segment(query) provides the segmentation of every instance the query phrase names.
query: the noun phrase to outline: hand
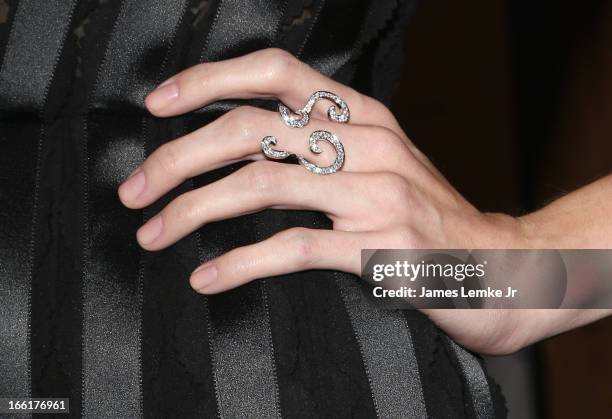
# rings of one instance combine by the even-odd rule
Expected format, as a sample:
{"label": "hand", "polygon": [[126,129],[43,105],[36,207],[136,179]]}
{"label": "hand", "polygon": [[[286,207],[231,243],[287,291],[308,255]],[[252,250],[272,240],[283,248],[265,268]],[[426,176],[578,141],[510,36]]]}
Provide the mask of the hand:
{"label": "hand", "polygon": [[[388,109],[382,104],[322,75],[282,50],[268,49],[230,60],[194,66],[169,79],[147,97],[146,104],[151,113],[162,118],[182,114],[222,99],[277,98],[294,110],[301,108],[312,93],[318,90],[334,91],[348,103],[351,113],[350,124],[341,124],[329,121],[325,112],[329,105],[317,104],[306,129],[293,129],[285,126],[276,112],[245,106],[234,109],[207,126],[161,146],[119,188],[120,199],[129,209],[146,207],[188,178],[242,160],[255,161],[232,174],[214,183],[181,195],[139,229],[137,239],[143,248],[153,251],[165,248],[205,224],[269,208],[317,210],[326,214],[333,221],[333,231],[296,228],[284,231],[262,242],[235,249],[199,267],[192,275],[190,281],[193,288],[203,294],[219,293],[257,279],[310,269],[330,269],[360,274],[360,252],[362,248],[471,248],[522,247],[521,222],[507,215],[480,213],[455,191],[431,163],[410,141]],[[460,343],[477,350],[501,351],[508,347],[509,332],[515,329],[516,316],[506,312],[493,316],[483,311],[458,311],[430,310],[426,312]],[[316,130],[327,130],[336,134],[344,144],[346,160],[341,171],[327,176],[314,175],[300,166],[266,160],[260,150],[260,140],[267,135],[276,135],[283,149],[302,154],[324,166],[325,156],[335,157],[333,151],[326,151],[315,159],[307,150],[307,135]]]}

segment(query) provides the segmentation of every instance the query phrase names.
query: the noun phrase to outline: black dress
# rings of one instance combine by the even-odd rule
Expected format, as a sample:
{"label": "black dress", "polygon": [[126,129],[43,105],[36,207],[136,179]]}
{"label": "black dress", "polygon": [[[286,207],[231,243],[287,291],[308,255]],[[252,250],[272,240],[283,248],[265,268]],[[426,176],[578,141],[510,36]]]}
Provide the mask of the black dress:
{"label": "black dress", "polygon": [[[71,416],[104,417],[474,417],[506,416],[503,400],[476,357],[455,344],[419,312],[380,310],[364,301],[356,277],[332,271],[311,271],[258,281],[226,293],[208,298],[191,291],[188,275],[201,262],[293,226],[330,228],[329,220],[315,212],[270,210],[208,225],[168,249],[153,254],[140,249],[134,238],[137,227],[176,195],[211,182],[236,170],[240,164],[214,171],[187,182],[145,211],[126,210],[117,199],[117,185],[153,150],[163,143],[202,126],[243,101],[217,103],[186,116],[162,120],[150,117],[143,106],[144,95],[165,78],[196,63],[224,59],[271,46],[287,49],[321,72],[388,103],[399,66],[401,30],[416,6],[409,0],[0,0],[0,393],[0,397],[69,397]],[[254,105],[269,107],[272,103],[251,100]]]}

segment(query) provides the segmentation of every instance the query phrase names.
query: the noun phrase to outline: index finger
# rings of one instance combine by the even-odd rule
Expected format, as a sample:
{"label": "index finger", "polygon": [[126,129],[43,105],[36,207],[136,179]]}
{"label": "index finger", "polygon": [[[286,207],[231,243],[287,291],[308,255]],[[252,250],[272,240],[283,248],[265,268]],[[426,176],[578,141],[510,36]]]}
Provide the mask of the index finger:
{"label": "index finger", "polygon": [[[347,102],[351,113],[351,121],[359,124],[384,126],[397,132],[402,133],[396,120],[383,104],[321,74],[286,51],[278,49],[265,49],[240,57],[223,61],[200,64],[185,70],[164,82],[146,98],[146,104],[150,112],[159,117],[167,117],[186,113],[220,100],[227,99],[277,98],[294,110],[302,108],[306,103],[310,95],[320,90],[332,92]],[[315,106],[313,112],[320,117],[326,117],[327,106]]]}

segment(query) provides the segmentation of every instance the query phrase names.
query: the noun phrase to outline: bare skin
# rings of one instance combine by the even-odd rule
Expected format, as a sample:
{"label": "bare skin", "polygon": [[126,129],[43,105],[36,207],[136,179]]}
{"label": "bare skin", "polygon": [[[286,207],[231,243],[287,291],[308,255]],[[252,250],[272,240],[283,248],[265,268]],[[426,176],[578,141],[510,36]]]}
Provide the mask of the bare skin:
{"label": "bare skin", "polygon": [[[333,230],[289,229],[261,242],[235,249],[199,267],[189,279],[193,289],[202,294],[220,293],[260,278],[311,269],[330,269],[360,274],[360,249],[369,248],[612,248],[612,224],[607,220],[612,210],[612,175],[562,198],[539,211],[520,218],[478,211],[457,192],[422,153],[413,145],[389,110],[382,104],[322,75],[282,50],[268,49],[230,60],[197,65],[170,78],[147,97],[146,106],[158,118],[179,115],[223,99],[277,98],[293,109],[300,109],[313,91],[324,90],[336,93],[348,103],[351,111],[350,123],[342,125],[327,120],[327,103],[315,106],[307,131],[287,128],[276,113],[246,106],[234,110],[199,130],[165,144],[154,152],[119,188],[119,197],[125,206],[135,209],[144,208],[187,179],[240,160],[255,161],[222,180],[181,195],[139,229],[137,239],[142,247],[151,251],[164,249],[205,224],[269,208],[318,210],[326,214],[333,222]],[[611,314],[611,310],[422,310],[460,344],[475,351],[492,354],[510,353],[541,339],[580,326]],[[299,166],[265,160],[260,150],[260,140],[267,135],[275,135],[286,150],[308,155],[311,160],[323,165],[330,151],[314,159],[306,150],[308,133],[320,129],[332,131],[340,137],[348,154],[341,172],[326,176],[315,176]]]}

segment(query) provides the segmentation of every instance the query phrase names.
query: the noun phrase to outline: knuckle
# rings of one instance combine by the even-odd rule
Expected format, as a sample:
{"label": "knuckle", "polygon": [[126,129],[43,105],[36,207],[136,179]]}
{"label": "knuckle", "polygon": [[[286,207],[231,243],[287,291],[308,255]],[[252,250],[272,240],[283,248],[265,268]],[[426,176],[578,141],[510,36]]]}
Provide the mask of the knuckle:
{"label": "knuckle", "polygon": [[232,133],[235,136],[242,138],[252,138],[254,127],[258,124],[258,120],[261,118],[263,110],[252,106],[241,106],[234,109],[224,115],[223,119],[224,129],[228,132]]}
{"label": "knuckle", "polygon": [[197,203],[189,193],[187,193],[175,199],[169,207],[168,206],[167,216],[173,219],[179,223],[188,222],[195,220],[198,216],[198,212],[199,212]]}
{"label": "knuckle", "polygon": [[272,48],[264,51],[265,73],[267,80],[279,80],[289,76],[295,69],[299,63],[298,59],[288,52],[284,50],[276,48]]}
{"label": "knuckle", "polygon": [[404,197],[408,195],[409,189],[409,185],[407,181],[401,176],[395,173],[389,172],[380,175],[380,181],[383,187],[383,190],[385,190],[390,194],[394,196]]}
{"label": "knuckle", "polygon": [[380,138],[387,143],[397,145],[403,145],[403,142],[399,136],[392,130],[386,127],[378,127],[377,130],[378,130],[378,134]]}
{"label": "knuckle", "polygon": [[274,189],[278,187],[279,183],[279,171],[276,163],[263,161],[252,163],[246,166],[244,175],[245,175],[247,183],[252,190],[261,195],[268,195]]}
{"label": "knuckle", "polygon": [[388,128],[378,126],[380,127],[373,127],[372,136],[377,139],[377,149],[389,156],[393,156],[399,153],[405,154],[407,150],[401,138],[392,130]]}
{"label": "knuckle", "polygon": [[405,226],[400,226],[394,229],[394,232],[391,238],[391,246],[402,249],[411,249],[418,248],[419,246],[416,233],[409,225],[403,225]]}
{"label": "knuckle", "polygon": [[378,100],[374,98],[367,96],[362,95],[363,105],[366,106],[369,111],[376,115],[387,116],[391,115],[391,112],[385,104]]}
{"label": "knuckle", "polygon": [[413,167],[414,157],[404,140],[394,131],[386,127],[372,127],[371,138],[376,138],[377,143],[376,151],[384,160],[389,169],[396,173],[406,173],[408,167]]}
{"label": "knuckle", "polygon": [[287,244],[287,248],[292,249],[297,262],[300,268],[305,268],[312,264],[316,255],[316,244],[312,233],[309,229],[302,227],[295,227],[284,232],[285,237],[284,238]]}
{"label": "knuckle", "polygon": [[378,189],[385,192],[382,195],[386,205],[392,210],[403,210],[407,207],[410,200],[410,186],[403,177],[397,174],[389,172],[380,176]]}
{"label": "knuckle", "polygon": [[399,124],[393,114],[390,110],[385,104],[374,98],[362,95],[361,94],[362,100],[361,106],[366,109],[368,109],[368,111],[377,122],[377,125],[387,126],[394,127],[399,127]]}
{"label": "knuckle", "polygon": [[191,87],[202,88],[206,88],[210,79],[211,67],[212,63],[200,63],[191,68],[194,70],[188,74],[192,77],[188,77],[188,82]]}
{"label": "knuckle", "polygon": [[159,168],[166,174],[175,175],[179,173],[180,164],[179,163],[179,155],[175,147],[172,143],[166,143],[160,147],[154,154],[154,160]]}

